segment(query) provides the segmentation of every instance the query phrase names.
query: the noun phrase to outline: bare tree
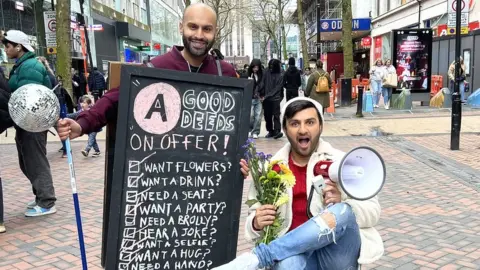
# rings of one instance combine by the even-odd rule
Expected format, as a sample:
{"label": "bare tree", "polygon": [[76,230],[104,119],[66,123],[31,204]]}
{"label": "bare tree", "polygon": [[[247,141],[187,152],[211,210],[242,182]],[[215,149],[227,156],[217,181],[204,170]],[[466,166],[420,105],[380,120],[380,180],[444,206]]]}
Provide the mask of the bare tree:
{"label": "bare tree", "polygon": [[56,13],[56,29],[57,51],[57,57],[56,68],[57,74],[61,76],[63,80],[63,86],[68,92],[72,97],[71,70],[71,52],[70,19],[70,11],[71,5],[70,0],[57,0]]}
{"label": "bare tree", "polygon": [[344,77],[348,79],[354,77],[353,60],[353,52],[352,29],[352,13],[351,0],[343,0],[342,3],[342,35],[342,39],[344,59]]}
{"label": "bare tree", "polygon": [[300,35],[300,39],[302,52],[302,56],[304,63],[307,63],[308,59],[308,52],[306,36],[306,31],[305,22],[303,16],[303,9],[302,0],[297,0],[297,11],[298,27]]}
{"label": "bare tree", "polygon": [[[265,49],[269,41],[272,41],[276,52],[281,59],[282,50],[281,48],[283,43],[283,58],[287,59],[286,44],[286,37],[288,30],[285,28],[283,16],[285,8],[288,3],[288,0],[254,0],[252,4],[252,8],[244,11],[244,15],[250,20],[252,27],[264,34],[267,39],[265,43]],[[281,29],[281,34],[279,33]]]}
{"label": "bare tree", "polygon": [[235,19],[237,17],[236,11],[238,11],[242,8],[243,4],[237,4],[232,1],[228,0],[202,0],[202,2],[210,6],[216,12],[217,16],[217,22],[218,30],[216,36],[216,40],[213,48],[219,49],[221,45],[225,40],[232,32]]}

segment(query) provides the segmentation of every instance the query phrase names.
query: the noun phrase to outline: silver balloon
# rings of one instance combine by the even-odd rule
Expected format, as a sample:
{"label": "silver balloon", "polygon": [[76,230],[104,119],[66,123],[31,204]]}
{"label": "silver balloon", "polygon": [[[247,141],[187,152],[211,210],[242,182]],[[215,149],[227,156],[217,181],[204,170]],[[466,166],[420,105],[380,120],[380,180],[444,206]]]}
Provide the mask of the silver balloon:
{"label": "silver balloon", "polygon": [[12,119],[16,125],[25,130],[31,132],[42,132],[47,130],[54,126],[54,125],[59,118],[60,110],[60,104],[58,99],[53,90],[38,84],[27,84],[17,89],[11,96],[9,102],[9,112]]}

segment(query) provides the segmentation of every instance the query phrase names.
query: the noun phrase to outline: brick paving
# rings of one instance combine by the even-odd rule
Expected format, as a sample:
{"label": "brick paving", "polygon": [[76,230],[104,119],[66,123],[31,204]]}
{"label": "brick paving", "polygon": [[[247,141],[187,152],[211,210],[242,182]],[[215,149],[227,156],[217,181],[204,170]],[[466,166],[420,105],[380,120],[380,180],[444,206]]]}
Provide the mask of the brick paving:
{"label": "brick paving", "polygon": [[[479,190],[462,179],[463,174],[454,174],[444,169],[459,163],[470,171],[479,174],[477,135],[462,135],[462,152],[450,152],[440,141],[445,141],[445,136],[394,137],[399,141],[385,138],[361,137],[334,137],[325,139],[344,151],[360,145],[368,145],[378,150],[386,160],[388,175],[387,183],[380,196],[382,211],[381,221],[377,228],[382,235],[386,250],[382,259],[366,268],[373,269],[480,269],[480,209]],[[36,218],[24,218],[25,205],[32,197],[30,185],[18,168],[15,146],[10,144],[0,145],[1,156],[0,169],[3,180],[7,233],[0,235],[0,269],[81,269],[76,232],[75,220],[66,160],[61,158],[57,151],[60,145],[57,141],[48,144],[48,154],[51,164],[58,200],[58,212],[54,215]],[[89,269],[100,269],[101,231],[103,195],[103,158],[85,158],[79,153],[85,142],[73,142],[78,187],[82,212],[89,265]],[[243,204],[238,246],[238,254],[250,250],[251,246],[243,238],[243,224],[248,209]],[[259,148],[265,152],[274,152],[287,140],[271,141],[263,139],[258,141]],[[447,166],[433,166],[431,159]],[[252,181],[246,180],[244,194]],[[100,147],[104,147],[104,142],[100,142]],[[416,151],[409,151],[412,146]]]}

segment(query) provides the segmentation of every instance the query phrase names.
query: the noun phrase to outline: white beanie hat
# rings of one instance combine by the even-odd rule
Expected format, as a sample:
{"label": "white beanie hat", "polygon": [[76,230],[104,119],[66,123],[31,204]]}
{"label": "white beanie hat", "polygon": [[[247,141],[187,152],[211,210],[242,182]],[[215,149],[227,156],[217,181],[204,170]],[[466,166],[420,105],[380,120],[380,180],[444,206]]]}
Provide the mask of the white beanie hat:
{"label": "white beanie hat", "polygon": [[285,114],[286,108],[291,104],[294,102],[299,101],[306,101],[310,102],[315,105],[319,114],[321,118],[321,120],[320,118],[322,124],[324,123],[323,108],[323,106],[318,102],[310,98],[306,97],[298,97],[294,98],[285,103],[281,110],[280,120],[283,125]]}

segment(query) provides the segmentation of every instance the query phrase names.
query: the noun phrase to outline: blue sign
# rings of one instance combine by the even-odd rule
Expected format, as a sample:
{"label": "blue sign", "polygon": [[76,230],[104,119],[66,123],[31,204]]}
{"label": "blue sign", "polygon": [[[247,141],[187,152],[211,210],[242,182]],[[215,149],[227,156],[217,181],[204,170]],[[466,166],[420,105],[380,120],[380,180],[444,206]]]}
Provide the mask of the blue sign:
{"label": "blue sign", "polygon": [[[320,32],[333,32],[342,31],[342,19],[321,19],[320,22]],[[358,18],[352,20],[352,31],[370,31],[371,27],[371,19],[369,18]]]}

